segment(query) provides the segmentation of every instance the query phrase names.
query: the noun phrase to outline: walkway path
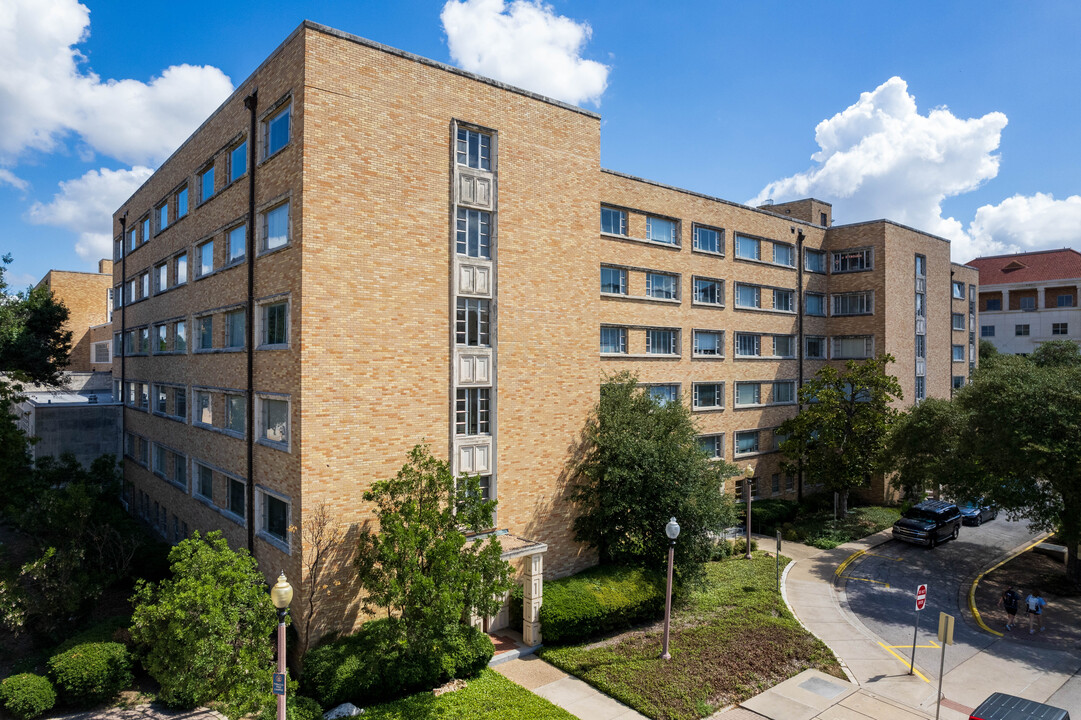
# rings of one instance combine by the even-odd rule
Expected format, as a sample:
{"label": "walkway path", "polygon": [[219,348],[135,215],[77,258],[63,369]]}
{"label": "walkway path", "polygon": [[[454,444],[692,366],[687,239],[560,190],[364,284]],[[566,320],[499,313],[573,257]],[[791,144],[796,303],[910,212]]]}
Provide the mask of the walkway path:
{"label": "walkway path", "polygon": [[602,693],[590,685],[561,671],[535,655],[528,656],[495,665],[491,668],[514,682],[545,698],[583,720],[646,720],[645,716]]}

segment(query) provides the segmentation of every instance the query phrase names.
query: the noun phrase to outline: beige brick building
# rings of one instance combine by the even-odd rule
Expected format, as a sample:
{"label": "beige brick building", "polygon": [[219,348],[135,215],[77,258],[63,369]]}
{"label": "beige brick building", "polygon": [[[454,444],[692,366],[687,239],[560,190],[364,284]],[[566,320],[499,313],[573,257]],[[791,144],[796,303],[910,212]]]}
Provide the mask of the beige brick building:
{"label": "beige brick building", "polygon": [[[130,508],[173,541],[193,530],[222,529],[233,546],[249,546],[269,578],[282,568],[300,586],[303,546],[296,531],[310,509],[325,504],[345,527],[372,519],[361,492],[400,469],[411,446],[426,441],[459,472],[477,473],[499,503],[496,526],[526,585],[526,638],[536,639],[541,576],[562,577],[596,561],[573,540],[565,484],[571,452],[606,374],[631,369],[660,395],[692,403],[706,444],[725,459],[756,464],[759,496],[796,496],[796,482],[780,475],[772,428],[794,413],[796,386],[825,362],[892,351],[908,402],[921,382],[927,395],[948,396],[952,375],[968,376],[968,365],[950,362],[950,273],[975,284],[975,271],[950,265],[948,242],[886,221],[830,228],[830,206],[814,199],[756,209],[600,169],[599,115],[308,22],[296,30],[114,215],[116,292],[123,297],[113,372],[125,404],[125,474]],[[324,602],[323,624],[348,627],[357,619],[355,594],[347,583]],[[348,581],[347,549],[338,576]]]}
{"label": "beige brick building", "polygon": [[50,270],[36,286],[49,288],[56,299],[62,302],[69,310],[69,317],[63,328],[72,332],[69,372],[109,372],[112,366],[110,322],[113,308],[113,269],[111,260],[100,260],[97,273]]}

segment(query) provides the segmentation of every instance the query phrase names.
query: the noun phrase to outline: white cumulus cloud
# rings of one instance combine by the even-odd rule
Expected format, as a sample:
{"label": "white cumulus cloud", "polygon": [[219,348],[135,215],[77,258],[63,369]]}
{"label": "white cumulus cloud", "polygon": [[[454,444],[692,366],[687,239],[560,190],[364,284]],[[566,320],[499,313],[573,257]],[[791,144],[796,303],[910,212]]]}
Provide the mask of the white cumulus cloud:
{"label": "white cumulus cloud", "polygon": [[84,66],[85,60],[76,47],[89,36],[90,10],[75,0],[5,0],[0,6],[0,129],[0,163],[10,165],[27,151],[52,152],[70,133],[78,136],[91,149],[130,164],[154,164],[166,158],[232,91],[232,82],[221,70],[210,66],[173,65],[148,82],[132,79],[104,80]]}
{"label": "white cumulus cloud", "polygon": [[88,261],[112,257],[112,214],[136,189],[152,175],[153,170],[143,166],[137,166],[129,170],[90,170],[79,178],[59,183],[59,190],[49,203],[35,202],[27,212],[27,220],[33,223],[65,228],[77,234],[78,238],[75,248],[80,257]]}
{"label": "white cumulus cloud", "polygon": [[970,259],[983,255],[1025,252],[1066,247],[1081,248],[1081,196],[1074,195],[1058,201],[1051,194],[1037,193],[1032,196],[1015,195],[995,205],[984,205],[977,209],[974,219],[969,225],[967,237],[955,244],[954,254]]}
{"label": "white cumulus cloud", "polygon": [[2,168],[0,168],[0,185],[7,184],[19,190],[26,190],[29,186],[27,182],[10,171]]}
{"label": "white cumulus cloud", "polygon": [[591,102],[598,105],[606,87],[609,67],[601,63],[581,58],[581,51],[593,32],[590,25],[557,14],[552,7],[538,0],[515,0],[508,5],[504,0],[448,0],[440,13],[451,56],[463,69],[573,104]]}

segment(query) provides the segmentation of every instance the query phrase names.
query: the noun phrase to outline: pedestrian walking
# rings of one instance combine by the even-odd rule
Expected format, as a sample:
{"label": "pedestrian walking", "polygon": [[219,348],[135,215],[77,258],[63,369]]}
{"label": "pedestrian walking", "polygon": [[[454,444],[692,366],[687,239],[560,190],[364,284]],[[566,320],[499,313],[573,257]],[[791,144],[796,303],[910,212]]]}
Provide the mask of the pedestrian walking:
{"label": "pedestrian walking", "polygon": [[1016,622],[1016,616],[1021,599],[1019,594],[1011,584],[1001,595],[998,602],[998,606],[1003,608],[1007,616],[1006,628],[1009,632],[1013,627]]}
{"label": "pedestrian walking", "polygon": [[1042,622],[1042,610],[1046,606],[1046,602],[1042,597],[1039,589],[1033,589],[1032,593],[1025,598],[1028,617],[1028,625],[1030,634],[1034,634],[1033,624],[1034,620],[1036,625],[1040,631],[1044,630]]}

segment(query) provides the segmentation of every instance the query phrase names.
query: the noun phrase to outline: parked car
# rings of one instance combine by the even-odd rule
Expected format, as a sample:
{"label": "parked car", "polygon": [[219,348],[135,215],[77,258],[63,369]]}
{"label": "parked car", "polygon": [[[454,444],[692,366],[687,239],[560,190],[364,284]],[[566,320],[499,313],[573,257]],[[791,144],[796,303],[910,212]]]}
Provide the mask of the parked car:
{"label": "parked car", "polygon": [[957,539],[961,524],[961,513],[955,503],[939,500],[927,500],[911,507],[893,526],[892,532],[894,539],[934,547],[938,542],[948,539]]}
{"label": "parked car", "polygon": [[1070,716],[1067,711],[1048,705],[997,692],[990,696],[969,716],[969,720],[1070,720]]}
{"label": "parked car", "polygon": [[997,506],[984,498],[976,499],[958,503],[958,507],[961,513],[963,524],[968,525],[979,526],[986,520],[994,520],[997,516]]}

